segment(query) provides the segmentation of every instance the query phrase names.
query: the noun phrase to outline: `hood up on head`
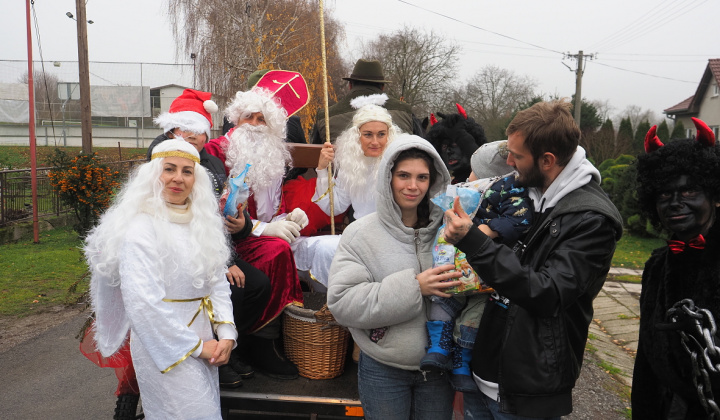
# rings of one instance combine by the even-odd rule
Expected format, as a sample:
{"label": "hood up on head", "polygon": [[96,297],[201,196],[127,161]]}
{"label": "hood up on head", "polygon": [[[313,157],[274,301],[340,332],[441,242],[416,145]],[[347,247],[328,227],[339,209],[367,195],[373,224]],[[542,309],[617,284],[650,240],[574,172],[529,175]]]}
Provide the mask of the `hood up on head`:
{"label": "hood up on head", "polygon": [[[387,147],[380,162],[376,186],[377,194],[376,207],[379,219],[389,229],[412,230],[412,228],[406,227],[402,224],[400,207],[395,203],[391,189],[391,183],[392,175],[391,170],[398,155],[405,150],[415,148],[425,151],[433,159],[438,175],[428,191],[429,199],[444,192],[451,179],[448,171],[443,161],[433,146],[427,141],[418,136],[409,134],[401,134],[391,143]],[[444,211],[430,201],[431,210],[430,215],[430,225],[426,228],[436,230],[442,223]]]}

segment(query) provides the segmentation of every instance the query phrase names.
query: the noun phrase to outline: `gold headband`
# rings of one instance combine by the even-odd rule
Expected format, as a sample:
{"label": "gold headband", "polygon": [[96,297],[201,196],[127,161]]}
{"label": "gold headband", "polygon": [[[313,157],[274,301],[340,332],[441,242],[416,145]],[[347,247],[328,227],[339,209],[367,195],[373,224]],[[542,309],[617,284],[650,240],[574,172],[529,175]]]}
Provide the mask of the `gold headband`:
{"label": "gold headband", "polygon": [[151,156],[151,160],[156,158],[175,157],[179,157],[188,159],[193,161],[196,163],[200,163],[200,159],[192,154],[185,152],[176,150],[174,151],[168,151],[153,153]]}

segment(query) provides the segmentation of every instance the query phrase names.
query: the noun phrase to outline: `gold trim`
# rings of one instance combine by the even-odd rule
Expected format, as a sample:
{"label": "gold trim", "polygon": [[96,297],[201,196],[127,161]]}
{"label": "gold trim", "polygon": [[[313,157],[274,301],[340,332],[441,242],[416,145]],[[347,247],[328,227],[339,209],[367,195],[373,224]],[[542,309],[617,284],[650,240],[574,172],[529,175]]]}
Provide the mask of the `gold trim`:
{"label": "gold trim", "polygon": [[286,307],[291,306],[296,306],[302,308],[304,308],[304,304],[302,302],[296,301],[295,300],[285,305],[276,315],[259,327],[252,331],[250,331],[246,334],[253,334],[257,332],[268,325],[268,324],[274,320],[278,317],[282,315]]}
{"label": "gold trim", "polygon": [[258,227],[259,227],[261,222],[259,221],[257,221],[254,225],[251,231],[252,234]]}
{"label": "gold trim", "polygon": [[193,161],[196,163],[200,163],[200,159],[192,154],[181,151],[175,150],[173,151],[168,151],[153,153],[151,156],[151,160],[156,158],[175,157],[179,157],[188,159]]}
{"label": "gold trim", "polygon": [[311,201],[314,203],[316,203],[323,199],[330,191],[335,185],[335,183],[334,182],[330,182],[328,188],[318,199],[314,200]]}
{"label": "gold trim", "polygon": [[192,355],[199,347],[202,343],[202,339],[198,339],[198,344],[184,356],[179,360],[164,370],[161,371],[162,375],[166,373],[178,365]]}
{"label": "gold trim", "polygon": [[198,309],[187,326],[191,326],[199,314],[204,311],[208,314],[208,318],[213,326],[216,325],[228,323],[229,324],[234,324],[233,322],[227,321],[217,321],[214,319],[213,304],[208,295],[203,297],[186,299],[161,299],[165,302],[188,302],[201,301]]}

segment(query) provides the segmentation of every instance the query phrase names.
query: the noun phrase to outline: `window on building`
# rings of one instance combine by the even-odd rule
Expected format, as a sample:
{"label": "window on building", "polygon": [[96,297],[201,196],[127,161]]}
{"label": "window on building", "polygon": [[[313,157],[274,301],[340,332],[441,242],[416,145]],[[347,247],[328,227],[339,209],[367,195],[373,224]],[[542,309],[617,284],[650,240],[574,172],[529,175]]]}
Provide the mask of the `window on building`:
{"label": "window on building", "polygon": [[713,95],[711,96],[716,96],[720,95],[720,84],[719,86],[716,82],[713,87]]}

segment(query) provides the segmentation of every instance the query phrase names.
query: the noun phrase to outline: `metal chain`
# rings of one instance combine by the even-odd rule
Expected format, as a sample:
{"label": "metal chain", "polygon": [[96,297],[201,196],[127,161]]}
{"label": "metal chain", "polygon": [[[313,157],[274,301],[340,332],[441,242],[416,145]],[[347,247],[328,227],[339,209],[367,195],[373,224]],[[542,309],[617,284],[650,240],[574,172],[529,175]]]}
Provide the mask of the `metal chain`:
{"label": "metal chain", "polygon": [[681,338],[681,344],[690,357],[692,368],[693,382],[697,390],[698,397],[702,406],[709,415],[708,419],[720,420],[720,408],[715,401],[710,378],[710,373],[716,375],[720,374],[720,347],[716,346],[714,337],[717,331],[716,325],[713,315],[709,310],[697,307],[692,299],[684,299],[674,304],[667,312],[667,316],[674,323],[683,325],[678,331]]}

